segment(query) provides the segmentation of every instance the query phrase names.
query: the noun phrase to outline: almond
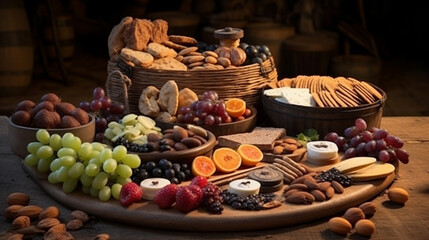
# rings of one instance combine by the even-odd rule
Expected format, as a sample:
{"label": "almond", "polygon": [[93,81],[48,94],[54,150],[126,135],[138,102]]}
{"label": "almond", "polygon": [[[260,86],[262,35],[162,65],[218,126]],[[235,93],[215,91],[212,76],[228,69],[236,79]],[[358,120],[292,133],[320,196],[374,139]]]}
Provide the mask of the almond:
{"label": "almond", "polygon": [[43,210],[40,206],[34,205],[27,205],[29,206],[24,206],[18,210],[18,216],[27,216],[31,219],[38,218],[40,214]]}
{"label": "almond", "polygon": [[99,234],[92,240],[109,240],[110,238],[110,236],[108,234],[104,233],[100,234]]}
{"label": "almond", "polygon": [[333,187],[331,186],[327,188],[325,192],[325,195],[327,199],[329,199],[333,197],[335,193],[335,191]]}
{"label": "almond", "polygon": [[45,240],[71,240],[75,239],[71,233],[64,231],[59,231],[61,232],[56,231],[52,231],[50,230],[46,232],[43,237],[44,239]]}
{"label": "almond", "polygon": [[286,198],[286,202],[292,203],[305,204],[310,204],[314,202],[315,201],[315,197],[311,194],[307,192],[302,191],[298,191],[293,193],[287,197]]}
{"label": "almond", "polygon": [[71,215],[72,219],[78,219],[82,221],[84,223],[88,221],[89,219],[89,217],[87,213],[83,211],[79,210],[75,210],[71,212]]}
{"label": "almond", "polygon": [[41,220],[37,223],[37,227],[43,229],[48,229],[56,225],[60,224],[60,221],[56,218],[45,218]]}
{"label": "almond", "polygon": [[20,192],[16,192],[9,194],[7,198],[7,202],[9,206],[12,205],[20,205],[25,206],[29,204],[30,198],[28,194]]}
{"label": "almond", "polygon": [[347,210],[343,216],[343,218],[347,219],[352,225],[352,226],[358,221],[362,219],[365,219],[365,215],[363,211],[360,208],[356,207],[352,207]]}
{"label": "almond", "polygon": [[24,235],[19,233],[14,233],[16,234],[12,234],[6,238],[8,239],[6,240],[20,240],[24,239]]}
{"label": "almond", "polygon": [[336,194],[337,193],[342,193],[344,192],[344,188],[343,187],[340,183],[336,181],[332,181],[331,184],[331,185],[334,189]]}
{"label": "almond", "polygon": [[47,231],[65,232],[67,231],[66,224],[62,223],[55,225],[48,229],[50,230]]}
{"label": "almond", "polygon": [[374,215],[376,211],[376,205],[372,202],[366,202],[359,205],[359,207],[364,213],[366,218],[370,218],[369,217]]}
{"label": "almond", "polygon": [[88,113],[84,110],[78,107],[71,112],[71,116],[72,116],[82,125],[84,125],[88,123],[90,119]]}
{"label": "almond", "polygon": [[7,220],[11,220],[15,219],[18,215],[18,211],[24,206],[21,205],[12,205],[8,207],[3,211],[3,214]]}
{"label": "almond", "polygon": [[405,204],[405,202],[407,202],[409,198],[409,194],[408,193],[405,189],[397,187],[389,189],[388,193],[388,197],[392,202],[400,204]]}
{"label": "almond", "polygon": [[315,189],[310,192],[315,198],[315,200],[321,202],[326,200],[326,198],[325,194],[321,191],[317,189]]}
{"label": "almond", "polygon": [[13,220],[12,225],[15,228],[24,228],[30,226],[31,222],[29,217],[27,216],[19,216],[17,217]]}
{"label": "almond", "polygon": [[318,184],[319,188],[322,192],[326,192],[329,187],[331,187],[331,183],[329,181],[325,181],[323,182],[319,182]]}
{"label": "almond", "polygon": [[173,127],[173,138],[176,142],[180,142],[183,139],[188,137],[188,133],[187,130],[182,127],[176,125],[176,126]]}
{"label": "almond", "polygon": [[39,216],[39,219],[50,218],[58,218],[60,214],[60,212],[58,208],[54,206],[49,206],[42,211]]}
{"label": "almond", "polygon": [[319,188],[317,183],[314,178],[308,178],[304,180],[303,184],[305,184],[308,188],[309,190],[313,190],[317,189],[318,190]]}
{"label": "almond", "polygon": [[359,220],[355,225],[355,229],[357,234],[369,237],[375,232],[375,224],[371,221],[367,219],[361,219],[363,220]]}
{"label": "almond", "polygon": [[348,220],[342,217],[334,217],[329,220],[328,225],[329,229],[333,232],[338,234],[345,235],[351,231],[352,227],[352,226]]}
{"label": "almond", "polygon": [[67,223],[66,226],[67,230],[72,230],[72,231],[80,229],[83,225],[83,222],[79,219],[73,219]]}

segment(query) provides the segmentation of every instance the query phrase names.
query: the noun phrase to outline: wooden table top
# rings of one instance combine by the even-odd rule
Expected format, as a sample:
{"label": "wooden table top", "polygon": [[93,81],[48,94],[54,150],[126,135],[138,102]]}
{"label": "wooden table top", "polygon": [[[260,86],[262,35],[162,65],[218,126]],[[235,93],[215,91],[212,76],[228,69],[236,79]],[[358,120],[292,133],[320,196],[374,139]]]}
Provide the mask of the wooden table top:
{"label": "wooden table top", "polygon": [[[376,224],[376,230],[370,239],[426,239],[429,234],[429,180],[429,162],[427,158],[429,146],[429,117],[384,117],[382,121],[382,128],[387,129],[390,133],[399,137],[405,142],[404,148],[410,153],[410,164],[400,164],[398,177],[391,185],[404,188],[410,193],[410,200],[403,206],[390,203],[386,195],[381,194],[372,200],[377,205],[377,211],[371,219]],[[76,239],[93,239],[98,233],[108,233],[112,239],[235,239],[359,239],[368,239],[351,233],[347,236],[336,235],[327,229],[328,218],[293,226],[256,231],[220,233],[167,231],[134,226],[117,222],[110,221],[96,217],[92,217],[91,221],[85,224],[83,228],[77,231],[70,231]],[[70,218],[70,212],[75,209],[70,209],[53,199],[34,182],[22,168],[20,159],[10,151],[8,140],[8,121],[6,116],[0,116],[0,210],[6,209],[7,204],[5,200],[9,193],[18,191],[28,193],[31,198],[30,203],[44,207],[55,205],[61,210],[60,220],[67,222]],[[0,240],[5,232],[11,228],[11,223],[2,216],[0,220]],[[41,236],[34,239],[42,239]]]}

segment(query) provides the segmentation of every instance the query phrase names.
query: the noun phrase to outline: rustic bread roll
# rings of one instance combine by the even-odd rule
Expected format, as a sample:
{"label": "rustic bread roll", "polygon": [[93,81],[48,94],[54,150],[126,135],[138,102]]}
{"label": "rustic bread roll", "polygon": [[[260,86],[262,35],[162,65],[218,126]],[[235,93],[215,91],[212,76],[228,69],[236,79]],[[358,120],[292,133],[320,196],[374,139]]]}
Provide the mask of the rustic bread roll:
{"label": "rustic bread roll", "polygon": [[153,63],[154,59],[152,55],[148,53],[140,51],[135,51],[131,49],[127,48],[123,48],[120,53],[120,54],[125,60],[130,61],[136,65],[139,66],[148,67]]}
{"label": "rustic bread roll", "polygon": [[154,27],[153,23],[149,20],[143,19],[134,19],[131,23],[127,28],[124,35],[125,42],[127,47],[134,50],[141,51],[145,50],[152,36],[152,32]]}
{"label": "rustic bread roll", "polygon": [[170,80],[163,85],[159,93],[158,104],[161,110],[166,111],[171,115],[173,116],[176,114],[178,106],[179,94],[178,87],[175,81],[174,80]]}
{"label": "rustic bread roll", "polygon": [[173,49],[160,44],[155,42],[153,42],[149,44],[147,48],[147,52],[151,54],[156,58],[160,58],[171,57],[173,58],[177,56],[177,52]]}
{"label": "rustic bread roll", "polygon": [[188,106],[192,104],[193,102],[198,100],[198,97],[196,93],[190,89],[188,88],[183,88],[183,89],[179,91],[178,110],[179,110],[184,106]]}
{"label": "rustic bread roll", "polygon": [[109,56],[111,57],[120,53],[121,49],[125,47],[126,46],[124,38],[124,33],[129,25],[132,23],[133,19],[132,17],[124,17],[121,21],[120,23],[113,27],[108,38],[108,44]]}
{"label": "rustic bread roll", "polygon": [[151,38],[152,42],[158,43],[162,43],[169,40],[167,33],[168,31],[168,22],[162,19],[157,19],[153,21],[153,29]]}
{"label": "rustic bread roll", "polygon": [[138,105],[139,109],[142,114],[147,116],[154,117],[158,116],[160,109],[157,102],[159,95],[160,90],[153,86],[149,86],[144,89],[143,90],[140,96]]}

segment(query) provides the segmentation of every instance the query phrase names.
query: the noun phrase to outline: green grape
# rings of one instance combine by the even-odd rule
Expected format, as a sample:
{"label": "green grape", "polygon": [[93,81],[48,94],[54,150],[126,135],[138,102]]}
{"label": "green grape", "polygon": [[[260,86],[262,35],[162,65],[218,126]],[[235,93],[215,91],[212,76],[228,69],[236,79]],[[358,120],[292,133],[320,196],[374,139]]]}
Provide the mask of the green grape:
{"label": "green grape", "polygon": [[77,154],[75,150],[71,148],[66,147],[62,147],[64,148],[59,149],[57,153],[57,156],[60,157],[67,156],[71,156],[75,158],[77,158]]}
{"label": "green grape", "polygon": [[52,184],[55,184],[61,182],[59,181],[58,180],[56,174],[56,172],[51,172],[48,176],[48,182]]}
{"label": "green grape", "polygon": [[60,157],[61,164],[64,166],[70,167],[74,165],[76,162],[76,158],[72,156],[62,156],[64,157]]}
{"label": "green grape", "polygon": [[122,185],[123,185],[132,181],[131,178],[125,178],[118,176],[116,180],[116,182]]}
{"label": "green grape", "polygon": [[100,151],[94,150],[93,150],[90,155],[89,157],[90,159],[94,158],[98,158],[100,154]]}
{"label": "green grape", "polygon": [[82,185],[81,190],[84,194],[90,194],[90,191],[91,187],[89,186],[83,186]]}
{"label": "green grape", "polygon": [[50,171],[54,172],[55,171],[59,169],[62,165],[61,160],[60,158],[55,158],[50,164]]}
{"label": "green grape", "polygon": [[121,184],[117,183],[116,183],[112,185],[111,188],[111,195],[112,195],[114,199],[118,200],[119,198],[120,193],[122,186]]}
{"label": "green grape", "polygon": [[71,138],[70,143],[70,148],[74,149],[77,153],[80,150],[81,146],[82,143],[80,138],[75,136],[76,137]]}
{"label": "green grape", "polygon": [[64,181],[62,186],[63,190],[65,193],[69,193],[73,192],[76,188],[78,183],[78,180],[76,179],[70,178],[65,181]]}
{"label": "green grape", "polygon": [[61,166],[56,172],[55,170],[58,181],[63,182],[69,178],[68,173],[69,167],[65,166]]}
{"label": "green grape", "polygon": [[91,158],[88,162],[88,164],[94,164],[98,166],[101,166],[101,164],[100,160],[96,157],[97,158]]}
{"label": "green grape", "polygon": [[90,187],[89,192],[90,195],[95,198],[98,198],[99,192],[99,190],[92,187]]}
{"label": "green grape", "polygon": [[90,187],[92,184],[92,182],[94,178],[90,176],[88,176],[85,172],[81,174],[80,181],[83,186],[85,186]]}
{"label": "green grape", "polygon": [[52,150],[57,151],[62,148],[61,137],[59,134],[52,134],[50,138],[49,145],[54,149]]}
{"label": "green grape", "polygon": [[107,184],[108,180],[108,174],[107,174],[104,172],[99,172],[94,178],[92,184],[92,188],[99,190]]}
{"label": "green grape", "polygon": [[120,145],[116,146],[113,150],[113,153],[112,154],[113,158],[119,162],[119,161],[123,161],[121,160],[126,156],[127,152],[127,148],[126,147],[122,145]]}
{"label": "green grape", "polygon": [[111,159],[112,157],[112,150],[110,148],[107,148],[103,149],[100,153],[99,158],[102,164],[103,163],[108,159]]}
{"label": "green grape", "polygon": [[98,196],[100,200],[104,202],[109,200],[111,197],[111,188],[107,186],[105,186],[99,191],[99,195]]}
{"label": "green grape", "polygon": [[39,129],[36,133],[36,139],[40,142],[44,144],[49,144],[50,139],[50,135],[48,131],[45,129]]}
{"label": "green grape", "polygon": [[36,166],[38,163],[40,158],[38,158],[36,154],[31,153],[29,154],[25,157],[24,161],[27,166]]}
{"label": "green grape", "polygon": [[53,159],[51,158],[48,159],[42,158],[38,161],[37,170],[42,173],[47,173],[50,169],[50,165]]}
{"label": "green grape", "polygon": [[81,176],[85,169],[85,167],[82,162],[77,162],[72,166],[70,168],[68,174],[70,178],[77,179]]}
{"label": "green grape", "polygon": [[96,142],[92,142],[91,145],[93,146],[93,150],[95,150],[99,152],[100,152],[104,149],[105,149],[104,145],[102,143]]}
{"label": "green grape", "polygon": [[91,144],[87,142],[84,142],[81,146],[78,152],[78,155],[81,160],[88,160],[92,158],[90,156],[93,150],[93,148]]}
{"label": "green grape", "polygon": [[141,163],[141,159],[140,158],[137,154],[125,154],[127,155],[123,158],[122,162],[127,165],[131,167],[131,168],[135,168],[139,167]]}
{"label": "green grape", "polygon": [[108,174],[109,180],[111,182],[116,182],[116,179],[119,177],[117,173],[116,174],[116,170],[115,172]]}
{"label": "green grape", "polygon": [[103,170],[107,173],[113,173],[116,169],[117,165],[117,161],[114,159],[107,159],[103,164]]}
{"label": "green grape", "polygon": [[47,159],[52,157],[53,155],[54,157],[54,152],[52,148],[48,145],[43,145],[45,146],[42,146],[38,149],[36,153],[37,157],[42,158],[43,158]]}
{"label": "green grape", "polygon": [[64,148],[65,147],[71,147],[70,142],[71,144],[71,140],[74,138],[74,134],[70,132],[65,133],[62,137],[61,142]]}
{"label": "green grape", "polygon": [[119,164],[116,169],[116,173],[121,177],[124,178],[128,178],[132,176],[132,171],[131,167],[130,167],[127,165],[123,164]]}
{"label": "green grape", "polygon": [[89,163],[85,168],[85,174],[91,177],[93,177],[97,176],[97,175],[100,171],[100,166],[97,165],[93,163]]}
{"label": "green grape", "polygon": [[27,150],[29,153],[36,154],[40,147],[44,146],[44,144],[40,142],[30,142],[27,146]]}

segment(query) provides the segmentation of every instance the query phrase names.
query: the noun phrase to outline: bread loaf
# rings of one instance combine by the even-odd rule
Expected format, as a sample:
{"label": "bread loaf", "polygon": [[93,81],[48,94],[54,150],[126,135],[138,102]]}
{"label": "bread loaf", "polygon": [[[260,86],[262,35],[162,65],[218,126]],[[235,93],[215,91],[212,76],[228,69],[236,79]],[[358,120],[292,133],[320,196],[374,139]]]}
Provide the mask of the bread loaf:
{"label": "bread loaf", "polygon": [[286,131],[284,128],[262,127],[256,127],[252,132],[248,133],[241,133],[229,135],[219,136],[218,139],[218,146],[223,147],[229,147],[235,149],[237,149],[239,145],[244,144],[252,144],[256,146],[262,150],[260,151],[272,151],[274,147],[274,142],[278,139],[283,137],[286,135]]}

